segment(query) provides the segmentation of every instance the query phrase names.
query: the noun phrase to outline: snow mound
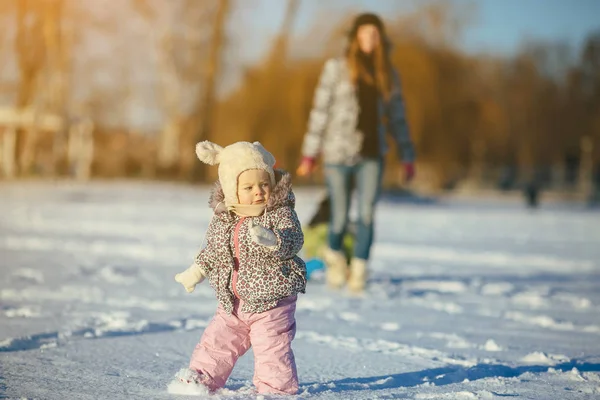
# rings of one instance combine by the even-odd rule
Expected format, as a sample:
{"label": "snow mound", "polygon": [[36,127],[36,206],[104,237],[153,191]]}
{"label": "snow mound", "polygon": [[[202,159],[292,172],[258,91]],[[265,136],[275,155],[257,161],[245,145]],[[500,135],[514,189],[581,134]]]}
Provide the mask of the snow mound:
{"label": "snow mound", "polygon": [[527,355],[521,359],[522,362],[528,364],[553,365],[569,362],[570,360],[569,358],[563,355],[553,354],[548,354],[541,352],[532,352]]}

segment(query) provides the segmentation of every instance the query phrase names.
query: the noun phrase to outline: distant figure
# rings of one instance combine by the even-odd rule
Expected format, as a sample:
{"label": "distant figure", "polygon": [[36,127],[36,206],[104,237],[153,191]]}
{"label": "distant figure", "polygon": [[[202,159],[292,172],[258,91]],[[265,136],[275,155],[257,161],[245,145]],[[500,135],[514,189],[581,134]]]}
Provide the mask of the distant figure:
{"label": "distant figure", "polygon": [[527,206],[530,208],[537,208],[539,204],[539,185],[532,179],[525,187],[524,194],[526,201]]}
{"label": "distant figure", "polygon": [[[349,32],[347,49],[343,57],[329,59],[324,65],[314,97],[314,102],[302,148],[303,159],[297,170],[298,176],[307,176],[314,172],[316,159],[321,152],[324,164],[324,171],[331,202],[330,208],[331,216],[328,232],[328,246],[324,254],[327,285],[338,290],[347,283],[350,292],[359,293],[364,291],[367,279],[367,265],[373,240],[374,209],[380,193],[385,156],[387,152],[386,131],[390,133],[397,144],[403,163],[403,171],[406,181],[411,180],[415,174],[414,163],[415,156],[406,119],[399,77],[390,60],[390,44],[382,20],[375,14],[367,13],[356,16]],[[342,248],[347,227],[353,179],[358,193],[358,214],[356,238],[352,259],[349,267]]]}
{"label": "distant figure", "polygon": [[592,192],[590,196],[589,203],[592,206],[600,204],[600,164],[597,164],[594,169],[594,171],[592,181]]}
{"label": "distant figure", "polygon": [[513,166],[507,166],[502,169],[500,178],[498,182],[498,188],[503,191],[507,191],[513,189],[517,178],[517,169]]}
{"label": "distant figure", "polygon": [[174,279],[190,292],[207,277],[219,303],[215,314],[192,353],[189,368],[179,371],[178,376],[183,383],[202,386],[211,392],[224,387],[238,359],[253,347],[255,368],[253,381],[259,394],[295,395],[298,390],[298,377],[291,344],[296,332],[295,310],[298,293],[304,293],[306,284],[306,269],[304,261],[297,255],[303,244],[303,233],[295,209],[295,203],[290,174],[281,170],[274,170],[275,159],[260,143],[238,142],[224,148],[207,141],[197,144],[196,150],[199,160],[211,165],[219,164],[218,172],[219,180],[211,194],[210,205],[214,214],[206,234],[207,244],[197,255],[193,264],[185,271],[176,275]]}

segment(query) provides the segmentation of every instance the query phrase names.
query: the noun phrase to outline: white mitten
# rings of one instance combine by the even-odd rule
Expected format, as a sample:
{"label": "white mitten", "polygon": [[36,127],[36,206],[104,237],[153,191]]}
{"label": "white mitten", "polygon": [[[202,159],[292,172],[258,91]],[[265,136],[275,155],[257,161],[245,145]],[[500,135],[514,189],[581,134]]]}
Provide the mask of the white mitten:
{"label": "white mitten", "polygon": [[205,276],[202,272],[199,266],[194,263],[187,269],[183,272],[175,275],[175,281],[176,281],[182,284],[187,292],[190,293],[194,291],[196,285],[202,282],[205,278]]}
{"label": "white mitten", "polygon": [[278,242],[277,238],[273,231],[270,230],[259,225],[256,225],[251,227],[249,231],[252,239],[256,243],[266,247],[272,248],[277,246]]}

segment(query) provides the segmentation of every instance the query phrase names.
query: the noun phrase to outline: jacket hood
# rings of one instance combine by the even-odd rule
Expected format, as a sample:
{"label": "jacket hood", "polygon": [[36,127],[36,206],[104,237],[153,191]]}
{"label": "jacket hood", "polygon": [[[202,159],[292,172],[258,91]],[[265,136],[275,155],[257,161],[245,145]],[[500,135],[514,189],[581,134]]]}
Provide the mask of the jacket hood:
{"label": "jacket hood", "polygon": [[[292,191],[292,187],[291,174],[283,170],[277,169],[274,171],[276,184],[272,191],[266,206],[266,210],[269,211],[285,206],[295,207],[295,197]],[[227,212],[224,193],[221,183],[217,180],[214,185],[209,198],[209,207],[213,210],[215,214],[219,214]]]}

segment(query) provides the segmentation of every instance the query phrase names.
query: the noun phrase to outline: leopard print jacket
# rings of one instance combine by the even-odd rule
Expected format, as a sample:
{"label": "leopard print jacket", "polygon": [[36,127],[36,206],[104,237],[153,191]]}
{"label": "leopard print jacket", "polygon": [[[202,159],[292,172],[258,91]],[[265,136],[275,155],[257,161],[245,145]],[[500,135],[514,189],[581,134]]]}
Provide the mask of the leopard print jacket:
{"label": "leopard print jacket", "polygon": [[[324,164],[334,164],[353,165],[361,160],[360,154],[363,143],[363,133],[356,129],[360,108],[355,89],[350,77],[345,58],[339,57],[327,60],[321,73],[314,95],[313,106],[309,116],[307,131],[303,140],[302,151],[302,156],[315,158],[321,153]],[[407,121],[400,79],[397,70],[392,69],[393,86],[390,98],[386,102],[380,97],[378,103],[378,108],[381,121],[378,127],[380,148],[380,154],[383,158],[389,149],[386,138],[386,132],[390,134],[393,139],[397,144],[398,157],[405,162],[413,162],[415,158],[415,152]]]}
{"label": "leopard print jacket", "polygon": [[[303,246],[304,238],[300,223],[295,210],[295,197],[292,191],[291,174],[280,170],[275,170],[276,184],[268,201],[265,212],[260,217],[241,217],[227,210],[224,204],[224,195],[221,185],[217,182],[211,194],[209,205],[215,211],[206,235],[207,244],[196,257],[195,262],[205,274],[216,293],[216,297],[227,313],[232,313],[235,296],[243,300],[241,312],[261,313],[276,307],[280,299],[306,292],[306,267],[304,262],[297,254]],[[256,223],[273,231],[279,240],[276,248],[267,248],[252,241],[249,230]],[[238,266],[236,274],[233,270]]]}

